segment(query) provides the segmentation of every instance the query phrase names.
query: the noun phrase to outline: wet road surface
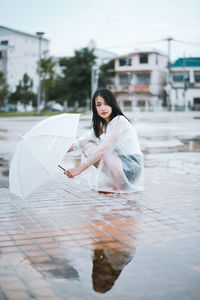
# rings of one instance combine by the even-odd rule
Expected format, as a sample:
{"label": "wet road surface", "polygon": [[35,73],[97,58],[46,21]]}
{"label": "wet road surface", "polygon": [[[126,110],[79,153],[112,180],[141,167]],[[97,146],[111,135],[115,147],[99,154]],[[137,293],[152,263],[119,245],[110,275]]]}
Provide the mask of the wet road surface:
{"label": "wet road surface", "polygon": [[[69,300],[86,299],[196,299],[200,299],[200,256],[199,252],[200,240],[200,206],[199,202],[200,194],[199,150],[173,151],[153,151],[154,143],[148,138],[149,144],[145,143],[145,138],[151,135],[152,139],[156,140],[156,133],[149,131],[148,126],[138,129],[143,134],[142,145],[147,157],[145,172],[145,191],[140,193],[120,195],[105,195],[92,191],[83,190],[79,183],[65,177],[60,171],[52,181],[41,187],[30,196],[23,200],[9,193],[7,188],[0,188],[0,299],[65,299]],[[187,139],[199,135],[196,131],[197,125],[191,121],[190,134],[182,131],[180,136]],[[168,134],[175,131],[165,124]],[[177,147],[177,143],[172,147]]]}

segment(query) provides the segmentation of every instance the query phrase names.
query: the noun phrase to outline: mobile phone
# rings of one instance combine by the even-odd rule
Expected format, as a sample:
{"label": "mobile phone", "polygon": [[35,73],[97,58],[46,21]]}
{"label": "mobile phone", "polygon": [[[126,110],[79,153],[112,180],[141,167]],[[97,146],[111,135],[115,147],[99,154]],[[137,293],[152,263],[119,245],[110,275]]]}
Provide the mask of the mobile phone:
{"label": "mobile phone", "polygon": [[65,171],[67,170],[62,167],[63,166],[58,165],[58,167],[59,167],[64,171]]}

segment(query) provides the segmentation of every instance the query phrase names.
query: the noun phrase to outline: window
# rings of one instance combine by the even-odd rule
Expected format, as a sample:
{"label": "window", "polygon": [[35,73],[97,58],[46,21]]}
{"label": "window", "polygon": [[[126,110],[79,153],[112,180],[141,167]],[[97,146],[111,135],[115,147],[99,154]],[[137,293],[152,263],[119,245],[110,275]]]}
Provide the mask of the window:
{"label": "window", "polygon": [[195,81],[196,83],[200,83],[200,72],[195,72],[194,77],[195,77]]}
{"label": "window", "polygon": [[132,79],[132,75],[126,74],[122,74],[120,75],[119,76],[120,84],[123,85],[127,85],[131,84]]}
{"label": "window", "polygon": [[194,98],[194,104],[200,104],[200,98]]}
{"label": "window", "polygon": [[2,52],[0,50],[0,59],[2,59]]}
{"label": "window", "polygon": [[138,100],[137,102],[137,106],[143,107],[144,105],[145,107],[145,100]]}
{"label": "window", "polygon": [[156,57],[156,62],[155,60],[157,66],[158,64],[158,56],[157,53],[155,59]]}
{"label": "window", "polygon": [[176,82],[185,82],[183,81],[188,82],[189,80],[189,72],[184,72],[186,73],[179,72],[178,74],[178,72],[174,74],[173,77],[173,81]]}
{"label": "window", "polygon": [[137,84],[140,85],[145,85],[150,84],[150,74],[137,74]]}
{"label": "window", "polygon": [[173,77],[173,81],[176,82],[183,82],[183,75],[174,75]]}
{"label": "window", "polygon": [[1,45],[8,45],[8,40],[2,40],[1,43]]}
{"label": "window", "polygon": [[140,54],[140,64],[144,64],[148,63],[148,55],[146,54]]}
{"label": "window", "polygon": [[122,66],[131,66],[132,65],[132,61],[131,58],[126,58],[128,59],[120,59],[119,61],[119,65]]}

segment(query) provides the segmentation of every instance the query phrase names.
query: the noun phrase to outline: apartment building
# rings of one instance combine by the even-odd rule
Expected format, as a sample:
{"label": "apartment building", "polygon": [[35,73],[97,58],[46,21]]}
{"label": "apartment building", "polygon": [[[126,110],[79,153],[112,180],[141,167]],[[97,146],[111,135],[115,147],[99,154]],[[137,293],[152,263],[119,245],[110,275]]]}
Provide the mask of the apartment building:
{"label": "apartment building", "polygon": [[172,65],[170,74],[171,82],[170,96],[171,104],[173,110],[183,110],[183,109],[187,110],[189,109],[200,110],[200,57],[188,57],[186,58],[180,58],[175,61]]}
{"label": "apartment building", "polygon": [[[33,81],[33,91],[37,93],[38,81],[37,66],[39,55],[39,43],[37,35],[27,33],[6,27],[0,25],[0,71],[4,73],[4,76],[11,92],[15,91],[16,86],[18,85],[20,80],[21,80],[26,72]],[[42,37],[41,42],[41,53],[49,49],[49,40]]]}
{"label": "apartment building", "polygon": [[112,90],[116,97],[118,102],[123,109],[129,109],[154,110],[162,106],[164,100],[165,94],[164,87],[166,83],[167,73],[167,65],[168,59],[167,55],[157,50],[151,50],[147,51],[136,51],[123,56],[119,56],[115,58],[115,76],[113,84],[109,88]]}

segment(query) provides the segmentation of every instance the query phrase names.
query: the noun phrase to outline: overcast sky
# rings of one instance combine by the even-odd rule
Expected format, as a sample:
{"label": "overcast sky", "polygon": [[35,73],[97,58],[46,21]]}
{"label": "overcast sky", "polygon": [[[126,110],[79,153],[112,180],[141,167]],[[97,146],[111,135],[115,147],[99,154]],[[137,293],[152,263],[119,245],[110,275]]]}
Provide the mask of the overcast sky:
{"label": "overcast sky", "polygon": [[176,40],[197,43],[192,45],[177,42],[173,41],[171,45],[171,56],[173,60],[181,56],[200,56],[200,0],[101,0],[0,0],[0,8],[1,14],[0,21],[0,25],[33,34],[37,31],[45,31],[45,37],[50,40],[50,52],[52,55],[59,56],[71,55],[75,49],[87,46],[91,39],[95,40],[98,48],[109,50],[118,54],[124,54],[132,51],[136,48],[141,49],[152,48],[156,48],[167,52],[167,43],[164,39],[171,35]]}

